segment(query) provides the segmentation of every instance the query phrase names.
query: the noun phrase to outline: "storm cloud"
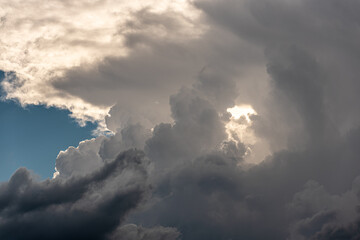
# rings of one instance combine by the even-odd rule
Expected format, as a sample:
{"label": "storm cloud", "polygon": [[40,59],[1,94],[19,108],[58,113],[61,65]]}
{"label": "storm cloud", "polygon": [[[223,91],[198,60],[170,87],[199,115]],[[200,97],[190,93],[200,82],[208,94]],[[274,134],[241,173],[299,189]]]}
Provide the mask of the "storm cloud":
{"label": "storm cloud", "polygon": [[147,181],[146,162],[142,153],[138,151],[128,151],[120,155],[113,161],[105,165],[94,172],[82,177],[75,177],[65,180],[59,179],[37,182],[29,171],[23,168],[17,170],[8,182],[1,185],[1,194],[0,203],[1,217],[0,236],[4,239],[34,239],[41,238],[64,239],[106,239],[107,235],[113,231],[124,218],[129,211],[135,208],[144,198],[149,188]]}
{"label": "storm cloud", "polygon": [[[7,182],[0,184],[0,239],[98,239],[119,240],[164,239],[168,240],[273,239],[360,239],[360,147],[359,68],[360,4],[355,1],[320,0],[268,1],[199,0],[192,2],[175,1],[179,4],[121,6],[112,1],[69,5],[73,11],[96,13],[106,17],[113,6],[112,15],[96,25],[74,27],[65,23],[64,7],[59,7],[57,18],[39,19],[27,14],[35,29],[53,24],[67,30],[66,40],[45,34],[21,48],[46,53],[60,41],[69,46],[70,37],[80,37],[75,43],[92,57],[79,63],[79,55],[68,58],[69,64],[49,65],[31,68],[25,61],[36,60],[30,53],[15,58],[13,39],[5,38],[0,68],[8,72],[2,86],[8,98],[17,99],[25,105],[42,103],[68,109],[79,122],[94,121],[99,124],[98,135],[60,153],[55,162],[56,170],[53,179],[39,181],[31,171],[20,167]],[[23,27],[19,34],[30,29],[18,19],[11,19],[11,11],[19,11],[21,3],[10,5],[0,24],[4,30],[15,24]],[[122,9],[127,17],[121,18],[116,10]],[[96,35],[96,43],[83,40]],[[233,106],[238,107],[238,112],[232,112]],[[32,91],[41,85],[41,91]],[[104,21],[112,24],[105,28]],[[30,43],[39,42],[35,48]],[[27,91],[36,94],[27,96]]]}

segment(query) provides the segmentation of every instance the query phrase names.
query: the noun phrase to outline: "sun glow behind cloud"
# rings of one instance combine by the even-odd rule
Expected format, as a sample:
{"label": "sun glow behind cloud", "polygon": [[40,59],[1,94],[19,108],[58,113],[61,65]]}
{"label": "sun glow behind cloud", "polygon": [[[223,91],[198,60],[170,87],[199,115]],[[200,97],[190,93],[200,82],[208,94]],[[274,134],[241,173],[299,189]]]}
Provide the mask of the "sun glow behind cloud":
{"label": "sun glow behind cloud", "polygon": [[257,114],[255,110],[249,105],[238,105],[240,106],[236,106],[227,109],[227,112],[231,113],[233,119],[237,120],[238,119],[242,117],[246,117],[245,118],[249,123],[251,122],[250,117],[250,115],[255,115]]}
{"label": "sun glow behind cloud", "polygon": [[268,144],[261,139],[256,136],[252,127],[253,122],[250,117],[258,114],[251,105],[237,105],[227,110],[231,115],[229,122],[225,125],[229,140],[243,143],[246,148],[245,159],[246,163],[250,163],[252,164],[261,162],[265,156],[269,154]]}
{"label": "sun glow behind cloud", "polygon": [[230,121],[226,124],[226,128],[230,139],[237,141],[239,140],[247,144],[254,144],[256,140],[255,141],[255,137],[252,132],[252,130],[248,127],[250,127],[252,123],[251,119],[251,115],[257,115],[256,111],[249,105],[237,105],[235,106],[226,110],[231,114]]}

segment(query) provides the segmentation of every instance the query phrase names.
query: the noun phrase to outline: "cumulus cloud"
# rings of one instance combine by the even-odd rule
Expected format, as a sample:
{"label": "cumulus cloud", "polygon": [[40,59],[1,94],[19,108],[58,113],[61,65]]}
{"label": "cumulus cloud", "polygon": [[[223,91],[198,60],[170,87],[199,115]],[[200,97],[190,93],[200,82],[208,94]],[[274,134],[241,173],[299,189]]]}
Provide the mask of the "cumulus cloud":
{"label": "cumulus cloud", "polygon": [[[114,133],[110,136],[98,136],[60,153],[56,160],[56,178],[38,183],[26,169],[19,169],[11,179],[0,187],[0,236],[11,239],[24,239],[14,226],[22,226],[26,233],[35,236],[78,237],[88,236],[92,239],[215,239],[359,239],[359,173],[360,111],[355,103],[359,101],[359,59],[358,26],[360,5],[352,1],[265,0],[253,1],[245,0],[237,1],[199,0],[194,2],[180,1],[128,5],[111,1],[82,2],[78,4],[65,2],[54,8],[44,5],[40,10],[57,13],[51,18],[38,18],[26,15],[23,20],[11,16],[10,11],[19,11],[21,4],[16,2],[4,10],[1,26],[6,30],[16,25],[21,27],[17,35],[33,29],[41,29],[38,44],[29,34],[28,46],[21,40],[18,49],[29,49],[28,53],[16,52],[15,35],[5,37],[0,64],[8,73],[2,85],[9,98],[18,98],[20,102],[32,104],[40,102],[70,109],[81,121],[96,120]],[[65,7],[72,11],[83,12],[76,18],[79,23],[92,22],[85,26],[68,23]],[[49,62],[33,57],[36,53],[57,53],[62,52]],[[247,106],[248,114],[235,118],[229,110]],[[52,25],[62,27],[56,42],[47,29]],[[54,65],[57,56],[70,57]],[[83,228],[90,229],[83,236]],[[71,53],[77,49],[79,55]]]}
{"label": "cumulus cloud", "polygon": [[143,154],[138,151],[129,151],[120,155],[113,161],[84,176],[65,179],[46,180],[42,182],[36,181],[30,172],[23,168],[17,170],[7,183],[2,184],[0,188],[1,195],[0,202],[0,236],[4,239],[30,239],[43,238],[62,239],[66,238],[71,239],[85,238],[90,239],[106,239],[107,234],[111,233],[131,210],[135,208],[144,198],[149,188],[147,181],[147,164]]}

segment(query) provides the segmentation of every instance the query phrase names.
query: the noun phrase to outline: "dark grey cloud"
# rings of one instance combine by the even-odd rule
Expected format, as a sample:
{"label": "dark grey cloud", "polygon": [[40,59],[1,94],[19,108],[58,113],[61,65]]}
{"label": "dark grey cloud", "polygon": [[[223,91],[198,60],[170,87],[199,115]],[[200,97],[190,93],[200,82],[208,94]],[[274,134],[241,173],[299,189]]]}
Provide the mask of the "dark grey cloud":
{"label": "dark grey cloud", "polygon": [[[246,169],[240,168],[241,157],[233,158],[226,155],[223,148],[210,147],[213,151],[192,155],[183,150],[183,144],[197,147],[190,152],[195,153],[202,148],[195,144],[204,143],[212,138],[207,135],[217,129],[200,118],[202,111],[197,108],[192,112],[196,104],[192,99],[192,95],[185,95],[183,89],[170,100],[174,125],[161,124],[155,128],[153,136],[147,143],[147,152],[151,160],[155,162],[161,159],[167,160],[166,164],[176,165],[159,179],[154,192],[157,200],[142,213],[135,214],[133,220],[151,226],[155,218],[158,224],[177,227],[185,239],[303,239],[310,239],[321,235],[320,239],[332,239],[325,236],[326,229],[339,228],[348,222],[348,229],[354,229],[354,222],[358,217],[355,210],[360,201],[351,186],[359,174],[358,149],[353,143],[358,143],[359,132],[357,126],[345,135],[339,134],[330,117],[325,99],[324,84],[326,77],[324,70],[312,54],[292,44],[266,50],[268,62],[267,67],[272,86],[272,102],[278,105],[276,114],[283,114],[282,124],[296,127],[288,135],[286,149],[273,154],[260,164]],[[196,132],[192,127],[205,132],[188,138],[180,138],[189,132]],[[174,133],[183,120],[187,129]],[[269,121],[266,116],[261,116],[253,121]],[[357,237],[348,232],[346,236]],[[151,152],[167,154],[156,155]],[[297,122],[290,121],[295,117]],[[179,161],[177,156],[184,158]],[[224,137],[219,139],[226,141]]]}
{"label": "dark grey cloud", "polygon": [[103,139],[101,143],[100,149],[98,153],[102,160],[111,160],[115,158],[119,153],[125,150],[133,148],[140,149],[144,149],[145,144],[147,139],[151,137],[151,131],[145,128],[137,122],[137,124],[128,126],[120,130],[113,135],[108,138]]}
{"label": "dark grey cloud", "polygon": [[132,224],[127,224],[117,229],[110,239],[115,240],[177,240],[180,235],[180,233],[174,228],[157,227],[151,228],[146,228]]}
{"label": "dark grey cloud", "polygon": [[174,120],[174,124],[167,124],[163,123],[156,126],[153,131],[153,136],[146,142],[145,151],[149,157],[160,169],[167,168],[182,164],[183,162],[190,161],[197,157],[219,148],[221,143],[226,137],[224,125],[215,109],[209,101],[198,96],[195,89],[182,88],[177,95],[171,96],[170,101],[172,116]]}
{"label": "dark grey cloud", "polygon": [[289,45],[294,45],[310,53],[324,73],[325,80],[321,83],[323,96],[330,114],[329,116],[338,126],[342,131],[346,131],[359,123],[359,109],[354,106],[353,102],[358,100],[357,95],[360,86],[357,80],[360,47],[357,40],[360,33],[358,28],[359,18],[356,13],[360,7],[356,1],[319,1],[315,2],[305,0],[285,1],[281,0],[271,1],[266,0],[254,1],[216,1],[204,1],[200,0],[195,2],[196,6],[205,12],[212,22],[219,25],[235,34],[240,38],[249,41],[263,49]]}
{"label": "dark grey cloud", "polygon": [[[249,216],[252,214],[245,208],[245,197],[243,191],[243,184],[241,171],[236,166],[237,162],[232,159],[226,158],[222,153],[216,153],[199,158],[187,163],[173,171],[169,172],[158,185],[157,189],[154,194],[162,199],[151,207],[148,211],[135,218],[136,220],[152,226],[154,218],[158,224],[164,224],[178,228],[184,239],[230,239],[236,237],[239,230],[243,230],[243,224],[247,223],[241,219],[242,214]],[[246,237],[245,231],[243,236]]]}
{"label": "dark grey cloud", "polygon": [[61,179],[47,180],[40,182],[36,181],[29,171],[23,168],[16,171],[9,181],[1,185],[0,190],[1,194],[0,201],[0,238],[5,239],[105,239],[112,232],[132,209],[136,208],[146,195],[149,189],[147,182],[147,163],[142,152],[136,151],[129,151],[121,154],[113,161],[106,164],[98,170],[81,177],[75,177],[65,180]]}
{"label": "dark grey cloud", "polygon": [[353,223],[346,226],[339,225],[329,226],[328,226],[320,232],[316,233],[317,234],[310,239],[327,239],[332,240],[339,239],[346,239],[355,240],[360,238],[359,225],[359,221],[357,221]]}

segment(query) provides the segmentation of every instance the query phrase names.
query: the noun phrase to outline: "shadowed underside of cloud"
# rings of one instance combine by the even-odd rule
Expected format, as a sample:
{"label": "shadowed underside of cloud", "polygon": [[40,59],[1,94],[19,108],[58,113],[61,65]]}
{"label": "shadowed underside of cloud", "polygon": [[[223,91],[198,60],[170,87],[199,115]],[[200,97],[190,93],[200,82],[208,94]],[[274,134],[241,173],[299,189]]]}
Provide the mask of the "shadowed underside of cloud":
{"label": "shadowed underside of cloud", "polygon": [[66,179],[47,180],[43,182],[37,182],[28,170],[22,168],[16,171],[9,181],[1,186],[0,209],[1,213],[0,238],[5,239],[106,239],[107,234],[111,233],[128,212],[133,209],[141,202],[148,191],[146,165],[143,154],[137,151],[129,151],[120,155],[113,161],[92,173],[85,176]]}
{"label": "shadowed underside of cloud", "polygon": [[[56,160],[56,178],[39,183],[27,169],[19,169],[10,180],[0,186],[0,238],[9,239],[47,238],[56,239],[164,239],[168,240],[271,239],[359,239],[360,169],[360,110],[356,104],[359,100],[359,18],[360,5],[355,1],[261,0],[257,1],[201,0],[189,5],[196,15],[193,19],[182,12],[155,11],[150,8],[132,10],[130,19],[121,23],[116,32],[122,36],[124,47],[130,52],[123,56],[107,52],[96,60],[69,67],[60,75],[50,77],[45,85],[65,97],[71,96],[94,106],[112,106],[110,114],[102,119],[107,128],[115,133],[111,136],[101,136],[81,142],[77,148],[71,147],[59,154]],[[235,119],[226,110],[235,105],[250,104],[258,113],[248,116],[249,125],[244,126],[245,117],[237,119],[238,129],[228,129],[227,124]],[[250,144],[234,133],[253,134],[254,143]],[[258,153],[268,152],[267,156],[256,162],[248,162],[249,156],[264,156]],[[88,9],[97,9],[94,4]]]}

